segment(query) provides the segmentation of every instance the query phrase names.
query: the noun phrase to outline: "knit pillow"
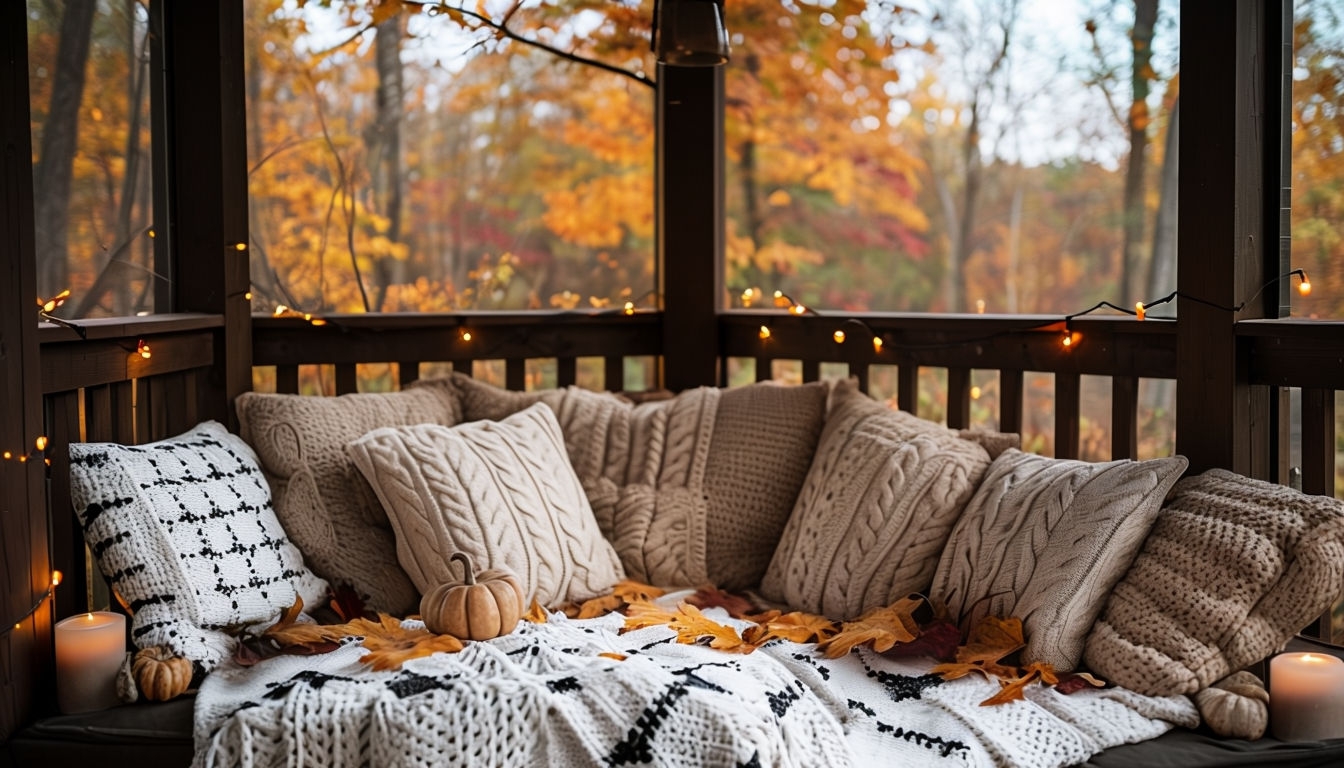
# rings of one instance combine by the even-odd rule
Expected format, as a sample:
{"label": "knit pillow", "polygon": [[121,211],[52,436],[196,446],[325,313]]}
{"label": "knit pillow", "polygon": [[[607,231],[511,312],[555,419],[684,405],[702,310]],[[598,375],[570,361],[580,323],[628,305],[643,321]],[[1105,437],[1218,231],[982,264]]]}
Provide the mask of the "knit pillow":
{"label": "knit pillow", "polygon": [[705,387],[684,391],[675,397],[636,405],[610,394],[589,392],[575,387],[536,393],[509,392],[454,374],[465,419],[498,418],[535,402],[544,402],[557,413],[571,461],[582,482],[603,534],[613,543],[630,578],[667,586],[712,583],[727,589],[756,588],[765,572],[810,465],[822,425],[827,389],[821,384],[787,387],[766,383],[726,390]]}
{"label": "knit pillow", "polygon": [[430,380],[401,392],[381,394],[350,394],[337,397],[244,393],[235,400],[243,438],[255,448],[271,483],[279,519],[314,571],[331,581],[349,583],[373,609],[401,615],[415,611],[420,597],[397,562],[393,531],[382,508],[344,450],[347,443],[378,427],[430,423],[450,426],[462,420],[453,389],[443,380]]}
{"label": "knit pillow", "polygon": [[1192,694],[1282,648],[1295,633],[1322,614],[1340,594],[1344,578],[1344,502],[1214,469],[1178,482],[1133,565],[1113,591],[1103,614],[1086,640],[1086,664],[1110,681],[1148,695]]}
{"label": "knit pillow", "polygon": [[914,592],[926,592],[948,536],[991,461],[984,448],[939,425],[890,408],[864,394],[852,380],[836,384],[813,462],[760,589],[764,596],[796,609],[846,619]]}
{"label": "knit pillow", "polygon": [[71,495],[85,538],[106,580],[129,604],[133,617],[132,640],[140,647],[164,645],[208,671],[233,652],[235,640],[225,630],[239,625],[271,622],[300,595],[308,606],[322,603],[328,585],[309,570],[274,516],[269,489],[250,447],[217,422],[208,421],[181,435],[147,445],[127,446],[109,443],[76,443],[69,446]]}
{"label": "knit pillow", "polygon": [[560,428],[551,409],[538,403],[499,422],[477,421],[450,428],[427,424],[374,430],[348,446],[351,457],[378,495],[396,531],[398,558],[418,589],[425,593],[446,581],[462,579],[448,568],[451,556],[459,551],[469,554],[480,569],[505,568],[517,575],[529,600],[534,597],[545,606],[588,599],[609,591],[624,575],[614,549],[601,535],[577,476],[566,457]]}
{"label": "knit pillow", "polygon": [[1189,464],[1184,457],[1099,463],[1048,458],[1009,449],[991,464],[953,531],[936,569],[931,596],[945,604],[966,630],[987,615],[1022,618],[1027,642],[1023,660],[1049,662],[1060,672],[1074,669],[1081,659],[1085,640],[1111,589],[1128,569],[1152,526],[1165,495]]}

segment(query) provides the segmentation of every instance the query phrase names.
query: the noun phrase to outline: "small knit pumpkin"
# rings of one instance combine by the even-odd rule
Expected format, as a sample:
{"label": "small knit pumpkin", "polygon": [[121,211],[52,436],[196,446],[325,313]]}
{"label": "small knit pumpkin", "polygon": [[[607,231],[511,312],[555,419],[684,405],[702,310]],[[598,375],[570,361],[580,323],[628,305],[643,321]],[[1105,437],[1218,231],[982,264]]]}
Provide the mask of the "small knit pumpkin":
{"label": "small knit pumpkin", "polygon": [[137,652],[132,663],[132,671],[141,693],[148,699],[154,701],[166,701],[172,699],[185,692],[190,685],[193,674],[193,666],[191,661],[176,655],[171,649],[163,646],[151,646]]}
{"label": "small knit pumpkin", "polygon": [[1263,736],[1267,725],[1269,695],[1259,679],[1248,671],[1239,671],[1197,693],[1193,697],[1202,717],[1211,730],[1224,737],[1254,740]]}
{"label": "small knit pumpkin", "polygon": [[439,585],[423,596],[420,606],[421,614],[428,630],[440,634],[449,634],[464,640],[485,640],[509,633],[515,628],[524,611],[524,595],[516,577],[508,571],[494,569],[476,573],[470,557],[459,551],[449,559],[463,563],[465,576],[462,582],[449,582]]}

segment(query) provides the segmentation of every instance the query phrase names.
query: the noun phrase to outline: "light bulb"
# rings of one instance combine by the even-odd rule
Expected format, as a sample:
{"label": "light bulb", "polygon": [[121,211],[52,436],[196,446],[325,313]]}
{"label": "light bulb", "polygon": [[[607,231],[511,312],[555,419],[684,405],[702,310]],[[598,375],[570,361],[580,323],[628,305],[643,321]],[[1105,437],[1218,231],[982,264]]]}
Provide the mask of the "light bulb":
{"label": "light bulb", "polygon": [[771,331],[770,328],[762,324],[759,329],[759,338],[763,340],[769,339],[771,335]]}
{"label": "light bulb", "polygon": [[623,308],[623,313],[628,316],[634,314],[635,310],[635,305],[629,301],[625,301]]}
{"label": "light bulb", "polygon": [[1298,284],[1298,290],[1299,294],[1305,297],[1310,295],[1312,287],[1310,281],[1305,278]]}
{"label": "light bulb", "polygon": [[843,344],[846,338],[846,333],[842,330],[836,330],[833,334],[834,341],[838,344]]}
{"label": "light bulb", "polygon": [[882,351],[884,342],[881,337],[874,336],[872,341],[873,343],[874,351],[878,353]]}
{"label": "light bulb", "polygon": [[40,436],[36,438],[35,443],[37,450],[41,451],[45,451],[48,444],[48,438],[45,436]]}
{"label": "light bulb", "polygon": [[1135,311],[1137,319],[1141,321],[1145,319],[1146,315],[1146,310],[1143,302],[1140,301],[1135,303]]}

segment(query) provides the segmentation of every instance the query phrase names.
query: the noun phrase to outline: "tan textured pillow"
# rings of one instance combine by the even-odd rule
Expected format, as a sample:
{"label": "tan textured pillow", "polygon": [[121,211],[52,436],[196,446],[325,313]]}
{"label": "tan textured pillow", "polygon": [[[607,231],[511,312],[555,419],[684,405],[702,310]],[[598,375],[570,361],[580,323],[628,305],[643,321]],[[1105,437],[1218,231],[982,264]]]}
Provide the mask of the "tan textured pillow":
{"label": "tan textured pillow", "polygon": [[1339,596],[1344,579],[1344,502],[1326,497],[1305,495],[1289,488],[1215,469],[1181,481],[1173,490],[1135,562],[1112,593],[1103,614],[1086,641],[1086,664],[1110,681],[1149,695],[1191,694],[1279,649],[1298,631],[1319,616]]}
{"label": "tan textured pillow", "polygon": [[445,582],[463,578],[449,567],[451,555],[459,551],[469,554],[478,569],[505,568],[517,575],[528,600],[534,598],[546,606],[589,599],[609,591],[624,575],[615,552],[601,534],[578,479],[566,457],[562,435],[552,410],[538,403],[499,422],[477,421],[450,428],[431,424],[377,429],[349,444],[351,458],[378,495],[396,531],[398,558],[416,586],[424,593]]}
{"label": "tan textured pillow", "polygon": [[1085,640],[1112,587],[1121,579],[1143,544],[1167,492],[1189,465],[1182,456],[1138,462],[1126,460],[1099,463],[1054,459],[1008,449],[992,463],[951,536],[939,562],[932,589],[933,598],[943,602],[966,629],[986,615],[1022,618],[1027,641],[1024,660],[1049,662],[1060,672],[1074,669],[1081,659]]}
{"label": "tan textured pillow", "polygon": [[393,531],[377,500],[346,454],[345,444],[378,427],[425,423],[452,425],[461,420],[455,392],[446,379],[427,381],[402,392],[382,394],[353,394],[331,397],[246,393],[236,399],[241,435],[256,451],[271,483],[277,518],[313,570],[329,581],[349,584],[375,609],[399,615],[415,611],[419,595],[397,562]]}
{"label": "tan textured pillow", "polygon": [[573,466],[583,484],[603,534],[613,543],[630,578],[666,586],[712,583],[727,589],[755,588],[761,581],[807,471],[823,422],[826,388],[822,383],[788,388],[765,383],[729,390],[699,387],[670,398],[636,405],[608,393],[594,393],[574,387],[537,393],[510,392],[455,374],[465,419],[498,418],[535,402],[544,402],[556,412]]}
{"label": "tan textured pillow", "polygon": [[984,448],[939,425],[893,409],[861,392],[852,380],[836,383],[815,457],[761,587],[763,596],[794,608],[845,620],[914,592],[926,592],[948,536],[991,461]]}

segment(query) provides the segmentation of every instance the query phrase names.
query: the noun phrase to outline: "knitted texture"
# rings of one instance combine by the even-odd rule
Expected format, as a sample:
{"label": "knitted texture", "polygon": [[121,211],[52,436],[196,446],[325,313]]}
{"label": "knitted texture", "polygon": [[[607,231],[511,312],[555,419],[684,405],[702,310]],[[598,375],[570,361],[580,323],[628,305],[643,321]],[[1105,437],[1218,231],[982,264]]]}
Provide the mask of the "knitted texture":
{"label": "knitted texture", "polygon": [[414,612],[419,598],[412,583],[398,565],[393,530],[377,500],[345,452],[346,444],[375,428],[425,423],[450,426],[461,421],[454,390],[443,380],[425,381],[405,391],[385,394],[353,394],[331,397],[244,393],[235,400],[243,438],[256,449],[273,488],[277,516],[314,571],[333,582],[349,583],[372,608],[398,613]]}
{"label": "knitted texture", "polygon": [[455,374],[465,419],[497,419],[535,402],[543,402],[557,413],[569,456],[587,494],[602,533],[614,545],[629,578],[662,585],[698,585],[709,581],[726,588],[756,587],[764,573],[804,477],[820,430],[825,392],[822,384],[788,388],[765,384],[730,390],[698,387],[671,398],[634,405],[621,397],[572,387],[540,393],[510,392]]}
{"label": "knitted texture", "polygon": [[911,593],[927,591],[948,536],[991,460],[979,444],[959,438],[955,432],[886,406],[863,393],[852,380],[836,383],[817,452],[760,588],[765,597],[796,609],[846,620]]}
{"label": "knitted texture", "polygon": [[[1043,686],[1028,688],[1026,700],[991,708],[978,703],[999,690],[999,683],[972,676],[949,682],[929,673],[932,660],[891,660],[863,649],[836,660],[823,659],[813,645],[776,641],[747,656],[676,643],[670,628],[655,626],[620,634],[623,618],[613,614],[579,622],[554,613],[545,625],[522,624],[510,635],[406,663],[400,671],[372,672],[357,662],[364,649],[351,643],[327,655],[275,658],[246,669],[232,665],[207,677],[196,698],[195,766],[332,765],[606,766],[621,765],[690,766],[1017,766],[1047,768],[1074,764],[1109,746],[1156,737],[1175,724],[1193,727],[1199,719],[1186,697],[1146,698],[1121,689],[1089,690],[1066,696]],[[705,615],[735,627],[720,610]]]}
{"label": "knitted texture", "polygon": [[1184,457],[1099,463],[1052,459],[1011,449],[1000,455],[990,466],[950,538],[938,564],[931,595],[945,604],[966,630],[987,615],[1021,617],[1027,641],[1023,660],[1048,662],[1061,672],[1076,668],[1082,657],[1086,638],[1112,587],[1123,577],[1145,540],[1166,493],[1189,464]]}
{"label": "knitted texture", "polygon": [[1203,720],[1213,732],[1223,737],[1255,740],[1263,736],[1268,724],[1269,715],[1268,710],[1269,694],[1260,680],[1250,672],[1242,670],[1194,694],[1193,698]]}
{"label": "knitted texture", "polygon": [[425,594],[444,582],[463,580],[464,574],[454,574],[448,561],[455,552],[467,552],[479,569],[500,568],[515,573],[524,589],[525,603],[534,598],[546,605],[585,600],[607,592],[624,576],[618,558],[598,528],[591,509],[566,454],[560,428],[552,411],[540,403],[497,422],[481,421],[450,427],[428,424],[373,430],[349,446],[350,455],[381,501],[396,532],[398,559],[418,589]]}
{"label": "knitted texture", "polygon": [[1111,595],[1102,616],[1087,639],[1086,664],[1107,679],[1142,692],[1192,694],[1236,671],[1267,657],[1328,608],[1344,584],[1344,502],[1327,497],[1305,495],[1290,488],[1247,478],[1222,470],[1210,470],[1177,484],[1136,560]]}
{"label": "knitted texture", "polygon": [[301,555],[288,540],[271,507],[270,492],[250,447],[212,420],[178,436],[150,444],[129,447],[110,443],[77,443],[69,445],[71,496],[87,543],[109,585],[128,602],[133,616],[132,639],[139,648],[162,645],[208,670],[232,653],[236,640],[224,631],[239,625],[274,622],[279,613],[293,604],[296,593],[312,606],[324,600],[328,585],[306,568]]}

